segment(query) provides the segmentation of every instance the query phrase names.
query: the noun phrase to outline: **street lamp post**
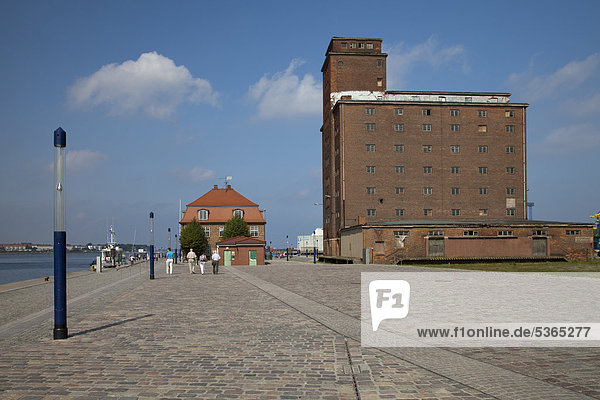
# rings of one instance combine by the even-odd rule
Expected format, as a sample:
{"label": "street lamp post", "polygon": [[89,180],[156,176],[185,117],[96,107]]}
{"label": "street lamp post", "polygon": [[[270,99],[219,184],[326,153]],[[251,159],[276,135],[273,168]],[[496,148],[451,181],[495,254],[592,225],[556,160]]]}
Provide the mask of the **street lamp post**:
{"label": "street lamp post", "polygon": [[177,264],[178,254],[178,250],[177,245],[178,247],[178,236],[177,234],[173,235],[175,236],[175,264]]}
{"label": "street lamp post", "polygon": [[288,235],[286,235],[286,261],[289,261],[289,246]]}
{"label": "street lamp post", "polygon": [[65,210],[64,187],[66,153],[66,132],[60,127],[54,131],[54,137],[55,159],[54,165],[55,169],[54,204],[54,315],[55,321],[53,335],[53,339],[66,339],[68,336],[66,307],[67,307],[66,289],[66,235]]}
{"label": "street lamp post", "polygon": [[171,228],[168,228],[168,248],[171,249]]}
{"label": "street lamp post", "polygon": [[154,273],[154,213],[150,211],[150,247],[149,251],[150,263],[150,278],[151,280],[155,278]]}

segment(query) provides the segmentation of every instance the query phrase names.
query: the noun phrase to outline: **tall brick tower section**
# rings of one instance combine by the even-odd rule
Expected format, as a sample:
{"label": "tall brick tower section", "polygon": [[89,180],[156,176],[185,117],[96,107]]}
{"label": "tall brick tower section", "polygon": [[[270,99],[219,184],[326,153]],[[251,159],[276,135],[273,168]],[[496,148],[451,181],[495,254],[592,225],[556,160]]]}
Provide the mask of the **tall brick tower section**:
{"label": "tall brick tower section", "polygon": [[386,89],[386,54],[381,51],[382,39],[374,38],[357,38],[335,37],[331,39],[321,71],[323,75],[323,124],[322,128],[323,204],[324,250],[325,255],[339,255],[339,230],[342,226],[344,205],[344,183],[345,177],[341,175],[340,167],[344,161],[344,155],[338,150],[342,147],[339,131],[339,113],[332,110],[338,98],[337,94],[354,91],[378,93],[384,93]]}

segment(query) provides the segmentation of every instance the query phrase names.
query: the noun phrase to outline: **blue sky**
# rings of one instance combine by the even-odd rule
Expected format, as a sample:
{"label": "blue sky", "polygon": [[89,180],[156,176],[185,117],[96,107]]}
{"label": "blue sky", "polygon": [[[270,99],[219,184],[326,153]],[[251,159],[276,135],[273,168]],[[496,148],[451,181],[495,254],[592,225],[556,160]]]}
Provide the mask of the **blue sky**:
{"label": "blue sky", "polygon": [[321,226],[321,178],[321,71],[325,51],[332,36],[381,37],[388,56],[388,90],[498,91],[512,93],[512,102],[528,102],[528,184],[534,219],[591,222],[589,216],[600,209],[598,158],[600,144],[600,1],[432,1],[426,2],[391,1],[299,2],[275,1],[4,1],[0,3],[0,76],[1,164],[0,242],[52,243],[53,225],[53,132],[59,125],[67,131],[67,239],[69,243],[105,242],[107,224],[114,224],[119,242],[148,242],[148,212],[155,211],[156,246],[167,245],[167,227],[177,228],[179,205],[191,202],[231,175],[230,185],[266,210],[267,241],[279,246]]}

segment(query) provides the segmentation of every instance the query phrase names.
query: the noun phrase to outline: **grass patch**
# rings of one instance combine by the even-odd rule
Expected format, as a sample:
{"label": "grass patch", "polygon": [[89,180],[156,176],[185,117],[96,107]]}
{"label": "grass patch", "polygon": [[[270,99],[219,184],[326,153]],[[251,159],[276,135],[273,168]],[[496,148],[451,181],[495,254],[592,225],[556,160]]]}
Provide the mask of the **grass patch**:
{"label": "grass patch", "polygon": [[512,272],[600,272],[600,259],[593,261],[552,262],[526,263],[507,262],[501,263],[488,263],[466,264],[425,264],[415,265],[418,267],[443,268],[448,269],[457,269],[483,271]]}

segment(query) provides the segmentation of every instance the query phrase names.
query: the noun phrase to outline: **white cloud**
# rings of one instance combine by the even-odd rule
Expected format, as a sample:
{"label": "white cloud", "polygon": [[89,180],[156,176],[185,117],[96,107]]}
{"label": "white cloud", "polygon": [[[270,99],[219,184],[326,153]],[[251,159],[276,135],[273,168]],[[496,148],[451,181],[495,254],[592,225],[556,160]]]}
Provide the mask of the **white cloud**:
{"label": "white cloud", "polygon": [[558,90],[563,89],[571,90],[579,86],[589,78],[594,75],[600,63],[600,53],[596,53],[591,55],[582,61],[574,61],[570,62],[553,73],[547,76],[534,76],[529,72],[518,74],[511,74],[508,80],[510,86],[521,88],[525,96],[532,100],[542,99],[551,95]]}
{"label": "white cloud", "polygon": [[128,60],[120,64],[109,64],[104,66],[90,76],[78,80],[68,91],[69,100],[71,105],[77,107],[92,107],[104,105],[114,114],[132,113],[140,110],[147,115],[156,118],[165,118],[171,116],[181,104],[187,102],[217,105],[217,94],[213,91],[209,82],[203,79],[193,77],[185,66],[176,66],[172,60],[155,52],[141,54],[137,61]]}
{"label": "white cloud", "polygon": [[[107,155],[102,153],[86,149],[82,150],[66,150],[65,160],[66,168],[68,173],[76,172],[87,169],[99,163],[108,157]],[[54,172],[54,162],[46,166],[46,170],[49,172]]]}
{"label": "white cloud", "polygon": [[537,150],[543,153],[551,155],[570,155],[591,152],[600,146],[600,130],[590,123],[581,124],[558,128],[545,138],[539,146]]}
{"label": "white cloud", "polygon": [[437,38],[432,36],[425,42],[414,46],[410,48],[401,43],[386,48],[384,52],[388,53],[387,62],[387,73],[388,87],[400,87],[405,86],[406,75],[421,62],[435,67],[439,67],[447,64],[456,63],[460,64],[462,70],[466,73],[471,72],[469,67],[464,59],[465,51],[462,45],[456,45],[448,47],[440,47]]}
{"label": "white cloud", "polygon": [[178,168],[173,169],[169,171],[171,175],[179,180],[190,183],[197,183],[202,182],[213,179],[215,176],[215,171],[198,166],[191,168],[186,170]]}
{"label": "white cloud", "polygon": [[295,74],[294,70],[304,62],[298,59],[293,59],[285,72],[277,72],[270,77],[264,76],[255,84],[250,86],[248,93],[249,98],[257,102],[258,118],[266,119],[291,118],[305,116],[318,116],[322,111],[322,94],[320,82],[316,82],[312,75],[307,74],[302,78]]}

